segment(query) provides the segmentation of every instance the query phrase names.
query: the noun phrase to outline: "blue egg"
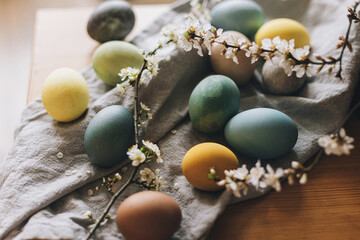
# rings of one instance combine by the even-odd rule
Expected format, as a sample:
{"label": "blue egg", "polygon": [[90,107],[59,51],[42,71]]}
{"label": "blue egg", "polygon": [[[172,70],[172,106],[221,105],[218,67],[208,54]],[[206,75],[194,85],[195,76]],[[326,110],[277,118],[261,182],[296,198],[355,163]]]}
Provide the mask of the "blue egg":
{"label": "blue egg", "polygon": [[213,7],[210,13],[211,17],[211,24],[217,28],[221,28],[225,31],[232,30],[237,31],[243,34],[251,40],[253,40],[257,30],[261,27],[264,22],[265,18],[264,13],[261,7],[256,3],[252,1],[240,0],[227,0],[219,3]]}
{"label": "blue egg", "polygon": [[122,106],[118,105],[114,105],[105,108],[98,112],[90,122],[85,132],[84,141],[84,147],[92,163],[104,167],[108,167],[119,163],[125,159],[128,148],[134,144],[134,124],[132,115],[129,110]]}
{"label": "blue egg", "polygon": [[298,130],[296,125],[292,119],[280,111],[268,108],[256,108],[242,112],[234,116],[227,124],[225,128],[225,138],[230,145],[240,153],[258,159],[271,159],[279,157],[287,153],[292,150],[296,143],[298,138]]}

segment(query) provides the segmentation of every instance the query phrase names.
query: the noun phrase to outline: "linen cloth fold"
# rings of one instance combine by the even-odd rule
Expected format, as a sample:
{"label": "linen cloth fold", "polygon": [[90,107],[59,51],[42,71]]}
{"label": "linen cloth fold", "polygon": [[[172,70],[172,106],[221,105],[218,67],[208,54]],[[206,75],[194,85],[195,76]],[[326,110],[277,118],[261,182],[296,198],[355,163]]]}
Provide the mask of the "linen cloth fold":
{"label": "linen cloth fold", "polygon": [[[84,133],[89,122],[99,110],[111,105],[120,104],[131,110],[133,109],[133,92],[129,89],[123,96],[115,89],[111,89],[98,79],[91,66],[81,72],[87,81],[90,93],[90,101],[88,111],[79,119],[70,123],[58,123],[45,112],[40,98],[29,104],[23,112],[21,121],[16,131],[14,145],[6,159],[0,165],[0,239],[79,239],[84,238],[92,222],[84,217],[84,213],[90,210],[95,218],[100,215],[110,198],[106,191],[98,191],[92,196],[87,195],[88,189],[93,189],[101,183],[101,177],[117,172],[121,165],[110,168],[102,168],[92,165],[89,161],[83,146]],[[193,188],[186,180],[181,171],[181,161],[187,150],[198,143],[210,141],[227,145],[222,133],[212,134],[203,134],[193,129],[188,116],[188,100],[193,89],[200,80],[212,73],[207,57],[200,57],[194,51],[186,53],[182,50],[167,46],[158,54],[170,57],[170,61],[161,61],[159,75],[141,87],[140,100],[152,108],[153,119],[148,122],[145,138],[158,144],[163,153],[164,163],[151,168],[161,168],[161,175],[166,178],[168,186],[164,191],[178,202],[182,210],[183,218],[181,226],[171,239],[203,239],[217,218],[228,204],[261,196],[270,189],[256,191],[252,188],[247,196],[237,199],[227,192],[206,193]],[[335,130],[343,119],[348,109],[359,76],[360,56],[359,27],[354,24],[350,36],[353,47],[353,53],[345,53],[343,61],[343,76],[344,80],[340,81],[325,72],[309,79],[305,86],[294,96],[277,96],[266,94],[254,78],[247,86],[240,87],[241,101],[239,112],[256,107],[266,107],[278,109],[292,118],[299,128],[299,138],[292,152],[285,156],[271,161],[273,168],[290,166],[291,161],[305,162],[318,150],[317,139],[321,136]],[[295,0],[281,1],[263,0],[258,2],[263,8],[268,18],[289,17],[303,23],[310,33],[313,51],[323,56],[338,54],[334,49],[338,35],[345,34],[347,27],[347,7],[352,5],[353,1],[304,0],[300,1]],[[133,39],[133,43],[142,48],[150,50],[155,46],[160,36],[160,29],[171,21],[180,22],[190,8],[189,1],[176,2],[169,11],[161,16]],[[123,239],[113,218],[98,229],[93,239]],[[109,211],[112,216],[116,216],[116,210],[122,200],[131,194],[143,189],[131,185]],[[255,161],[237,153],[240,164],[254,165]],[[178,191],[172,189],[176,182],[180,187]],[[59,152],[63,153],[63,158],[56,157]],[[128,177],[130,169],[122,177]],[[176,133],[171,133],[171,129],[176,129]]]}

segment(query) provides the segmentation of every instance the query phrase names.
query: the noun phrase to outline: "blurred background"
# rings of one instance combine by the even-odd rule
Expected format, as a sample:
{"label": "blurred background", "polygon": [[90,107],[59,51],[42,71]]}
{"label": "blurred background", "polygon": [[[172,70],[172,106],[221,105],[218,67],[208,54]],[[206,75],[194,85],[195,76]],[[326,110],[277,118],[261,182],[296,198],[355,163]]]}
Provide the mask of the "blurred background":
{"label": "blurred background", "polygon": [[[104,0],[0,0],[0,95],[0,161],[4,160],[13,143],[13,137],[14,131],[20,120],[21,113],[27,103],[27,98],[32,58],[32,50],[34,34],[35,15],[37,10],[43,8],[66,8],[95,7]],[[130,4],[156,4],[173,2],[175,0],[129,0]]]}

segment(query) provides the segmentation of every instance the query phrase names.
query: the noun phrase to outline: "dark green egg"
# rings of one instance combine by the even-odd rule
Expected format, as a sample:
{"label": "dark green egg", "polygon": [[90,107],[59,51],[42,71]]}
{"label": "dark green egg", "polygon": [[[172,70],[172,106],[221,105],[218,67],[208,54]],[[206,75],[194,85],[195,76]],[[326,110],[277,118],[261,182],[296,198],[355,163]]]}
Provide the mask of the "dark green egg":
{"label": "dark green egg", "polygon": [[189,113],[193,126],[199,131],[207,133],[215,132],[223,128],[227,121],[238,112],[240,104],[240,93],[237,86],[232,79],[222,75],[212,75],[202,80],[194,89],[190,97],[189,104]]}
{"label": "dark green egg", "polygon": [[118,105],[114,105],[105,108],[98,112],[90,122],[85,132],[84,141],[85,150],[89,157],[91,162],[102,167],[108,167],[119,163],[125,159],[128,148],[134,144],[134,134],[133,117],[129,110],[122,106]]}
{"label": "dark green egg", "polygon": [[133,28],[135,23],[135,16],[130,4],[124,0],[118,1],[113,0],[111,1],[106,1],[100,4],[94,11],[88,20],[87,29],[89,36],[95,40],[102,43],[113,40],[121,40],[125,38],[130,32]]}

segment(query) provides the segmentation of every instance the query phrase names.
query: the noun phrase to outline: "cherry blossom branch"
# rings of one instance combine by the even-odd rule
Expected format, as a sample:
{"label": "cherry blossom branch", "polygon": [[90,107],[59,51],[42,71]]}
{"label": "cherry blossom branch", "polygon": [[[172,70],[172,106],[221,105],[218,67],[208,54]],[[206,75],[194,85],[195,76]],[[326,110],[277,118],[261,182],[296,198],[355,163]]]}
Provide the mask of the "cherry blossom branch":
{"label": "cherry blossom branch", "polygon": [[[122,69],[120,75],[122,83],[126,82],[135,88],[134,105],[134,125],[135,145],[130,148],[127,153],[131,161],[134,168],[130,176],[117,192],[113,193],[112,188],[115,183],[121,180],[121,176],[117,173],[113,179],[109,178],[107,182],[104,177],[102,184],[112,196],[100,217],[96,220],[94,220],[95,224],[88,233],[84,239],[89,240],[96,230],[100,225],[108,216],[108,212],[119,197],[127,188],[130,184],[139,183],[133,179],[142,164],[156,160],[159,164],[163,161],[160,150],[157,146],[149,141],[140,140],[139,128],[141,125],[141,119],[144,112],[149,119],[151,115],[149,113],[150,109],[144,104],[139,101],[139,89],[141,80],[145,71],[149,71],[151,73],[150,78],[157,74],[158,68],[158,62],[153,58],[157,51],[163,47],[163,45],[159,43],[158,47],[144,56],[144,60],[140,70],[134,69],[132,68]],[[140,172],[141,178],[139,182],[144,188],[153,190],[160,191],[166,182],[160,175],[160,170],[156,170],[154,174],[149,168],[147,171],[141,170]],[[118,84],[117,87],[121,93],[125,88]],[[87,214],[88,217],[92,219],[92,214]],[[149,180],[151,178],[150,184],[146,184]]]}
{"label": "cherry blossom branch", "polygon": [[202,46],[208,49],[208,54],[211,55],[211,48],[219,44],[224,46],[222,53],[226,58],[231,59],[236,63],[238,63],[236,55],[239,51],[244,51],[246,56],[251,58],[251,62],[255,63],[260,56],[266,60],[272,60],[284,69],[285,73],[290,76],[294,70],[298,78],[302,77],[305,73],[311,77],[311,68],[315,65],[320,66],[316,69],[318,74],[326,65],[331,65],[328,69],[328,73],[332,72],[336,64],[339,64],[339,70],[333,75],[341,80],[342,66],[342,61],[346,47],[352,52],[352,47],[349,38],[351,27],[353,22],[359,22],[360,20],[356,13],[359,2],[357,1],[353,7],[348,9],[348,16],[349,22],[345,38],[342,36],[339,37],[340,43],[336,44],[336,49],[341,47],[341,51],[337,59],[331,56],[323,57],[314,54],[315,61],[309,58],[310,50],[310,46],[305,46],[302,48],[295,48],[294,39],[288,42],[277,37],[273,39],[263,39],[260,47],[255,42],[249,43],[242,39],[235,39],[231,37],[228,39],[221,35],[223,29],[217,29],[208,23],[201,25],[200,21],[195,18],[189,18],[187,22],[182,27],[169,25],[162,29],[163,34],[174,42],[180,45],[185,51],[189,51],[193,48],[197,49],[200,56],[203,56]]}
{"label": "cherry blossom branch", "polygon": [[318,140],[319,145],[324,148],[319,149],[315,155],[310,165],[304,166],[298,162],[295,161],[291,162],[291,168],[286,169],[278,168],[274,171],[270,165],[266,165],[266,170],[261,165],[260,159],[254,167],[248,170],[245,164],[240,168],[232,170],[224,170],[225,178],[221,179],[217,176],[215,167],[210,168],[208,177],[220,186],[225,186],[227,190],[233,192],[234,196],[239,197],[243,195],[247,195],[248,189],[251,185],[257,189],[260,188],[265,188],[269,186],[273,188],[277,191],[281,191],[280,179],[287,178],[290,185],[294,183],[295,178],[299,179],[300,184],[305,184],[307,181],[307,173],[315,167],[325,152],[327,155],[334,154],[339,156],[344,154],[349,155],[354,146],[352,144],[353,138],[346,136],[345,130],[341,127],[346,123],[356,110],[360,108],[360,101],[349,110],[349,112],[336,130],[334,134],[324,136]]}
{"label": "cherry blossom branch", "polygon": [[107,215],[109,211],[122,192],[126,190],[126,189],[131,183],[131,181],[135,175],[139,167],[135,167],[132,172],[129,178],[128,179],[120,189],[112,196],[103,212],[99,218],[95,221],[95,224],[88,233],[85,238],[85,240],[89,240],[96,230],[100,225],[103,220]]}

